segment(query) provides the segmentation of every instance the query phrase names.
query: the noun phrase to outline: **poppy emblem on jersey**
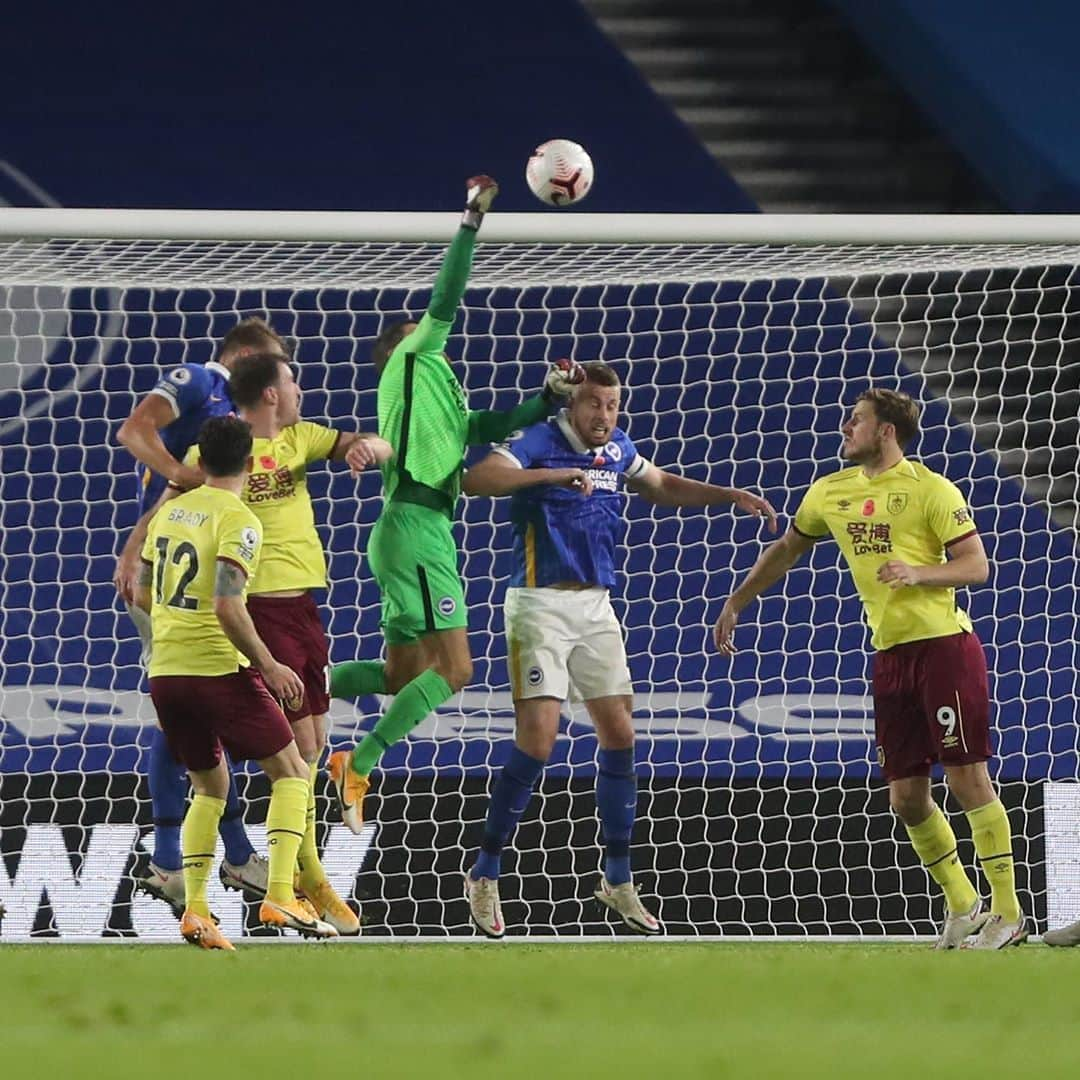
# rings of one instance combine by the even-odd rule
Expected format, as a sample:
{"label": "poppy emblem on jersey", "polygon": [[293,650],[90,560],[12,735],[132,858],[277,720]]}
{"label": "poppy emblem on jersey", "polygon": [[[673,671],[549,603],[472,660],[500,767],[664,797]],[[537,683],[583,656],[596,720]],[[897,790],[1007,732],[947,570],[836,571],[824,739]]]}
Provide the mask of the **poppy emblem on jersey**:
{"label": "poppy emblem on jersey", "polygon": [[873,499],[868,499],[864,501],[861,512],[863,516],[867,516],[868,517],[873,515],[875,511],[875,503]]}
{"label": "poppy emblem on jersey", "polygon": [[438,601],[438,608],[441,614],[445,616],[451,616],[455,611],[457,606],[455,598],[449,596],[445,596]]}
{"label": "poppy emblem on jersey", "polygon": [[277,465],[276,461],[272,456],[264,455],[259,458],[260,466],[264,469],[270,471],[276,469]]}
{"label": "poppy emblem on jersey", "polygon": [[595,455],[593,462],[593,467],[601,468],[606,465],[606,460],[603,455],[599,453]]}
{"label": "poppy emblem on jersey", "polygon": [[887,510],[890,514],[899,514],[906,508],[908,501],[908,497],[907,493],[889,493],[887,497],[887,502],[886,506]]}
{"label": "poppy emblem on jersey", "polygon": [[541,669],[537,667],[531,667],[527,674],[527,680],[530,686],[538,686],[544,681],[544,675]]}

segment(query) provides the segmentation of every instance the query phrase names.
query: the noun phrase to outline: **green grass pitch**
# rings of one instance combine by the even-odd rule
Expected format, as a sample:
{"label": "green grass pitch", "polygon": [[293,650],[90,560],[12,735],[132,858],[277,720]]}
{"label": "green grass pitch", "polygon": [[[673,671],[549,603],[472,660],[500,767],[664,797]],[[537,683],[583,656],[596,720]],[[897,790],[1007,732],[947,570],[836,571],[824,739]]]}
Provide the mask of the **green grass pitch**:
{"label": "green grass pitch", "polygon": [[185,946],[105,945],[0,945],[0,1022],[3,1076],[15,1079],[63,1077],[265,1080],[269,1078],[535,1078],[832,1077],[902,1078],[906,1080],[1080,1077],[1080,952],[1029,945],[1000,954],[934,953],[924,944],[669,943],[629,941],[609,944],[242,945],[236,954],[206,953]]}

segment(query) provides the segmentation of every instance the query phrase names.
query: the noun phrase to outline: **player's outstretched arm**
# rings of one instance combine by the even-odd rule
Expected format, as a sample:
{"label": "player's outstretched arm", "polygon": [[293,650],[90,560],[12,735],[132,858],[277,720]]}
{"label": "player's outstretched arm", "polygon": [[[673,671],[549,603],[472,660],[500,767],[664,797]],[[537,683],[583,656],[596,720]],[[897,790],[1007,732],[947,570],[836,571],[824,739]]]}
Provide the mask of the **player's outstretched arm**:
{"label": "player's outstretched arm", "polygon": [[581,365],[573,361],[559,360],[551,366],[540,394],[526,399],[509,411],[478,410],[469,412],[468,446],[478,446],[504,441],[512,432],[526,428],[545,419],[552,410],[561,406],[580,382],[584,381],[585,373]]}
{"label": "player's outstretched arm", "polygon": [[389,442],[375,434],[365,433],[343,432],[329,460],[335,461],[345,461],[353,472],[360,472],[372,465],[382,465],[393,457],[393,448]]}
{"label": "player's outstretched arm", "polygon": [[723,606],[714,628],[714,642],[718,650],[725,655],[734,654],[733,636],[738,617],[742,610],[761,594],[782,579],[801,557],[812,548],[814,541],[790,528],[781,538],[768,546],[760,556],[743,581]]}
{"label": "player's outstretched arm", "polygon": [[463,479],[462,490],[467,495],[496,497],[511,494],[516,491],[533,486],[548,485],[567,487],[579,491],[584,497],[592,493],[592,482],[584,470],[573,468],[523,468],[509,460],[504,454],[494,451],[476,465],[467,470]]}
{"label": "player's outstretched arm", "polygon": [[628,482],[630,487],[648,501],[656,505],[678,507],[682,506],[699,507],[730,504],[743,511],[767,520],[770,532],[775,534],[778,528],[776,512],[767,500],[750,492],[740,489],[723,487],[697,481],[670,473],[651,464],[642,474]]}
{"label": "player's outstretched arm", "polygon": [[215,614],[231,643],[242,653],[260,673],[269,690],[291,708],[299,708],[303,698],[303,682],[293,670],[277,662],[257,632],[248,612],[243,595],[247,577],[243,569],[234,563],[219,558],[217,562],[213,602]]}
{"label": "player's outstretched arm", "polygon": [[195,487],[202,483],[202,473],[185,465],[172,456],[166,448],[159,432],[177,417],[173,406],[167,399],[155,394],[148,394],[121,425],[116,438],[138,461],[169,481],[184,489]]}

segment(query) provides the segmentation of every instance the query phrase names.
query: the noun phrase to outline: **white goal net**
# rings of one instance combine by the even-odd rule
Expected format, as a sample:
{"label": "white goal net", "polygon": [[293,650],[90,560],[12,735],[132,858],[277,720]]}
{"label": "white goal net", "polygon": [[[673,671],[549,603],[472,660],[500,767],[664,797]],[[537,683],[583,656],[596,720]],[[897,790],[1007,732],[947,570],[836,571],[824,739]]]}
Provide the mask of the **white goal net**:
{"label": "white goal net", "polygon": [[[1063,798],[1044,801],[1045,782],[1077,778],[1077,418],[1080,411],[1080,244],[1025,234],[1023,220],[955,223],[868,222],[829,230],[809,219],[656,219],[536,214],[486,223],[450,350],[474,408],[505,408],[537,389],[552,358],[605,359],[625,380],[624,425],[644,454],[665,469],[763,492],[788,520],[813,477],[838,467],[841,414],[870,383],[905,389],[923,403],[923,434],[912,452],[967,493],[994,567],[989,584],[961,595],[989,652],[995,710],[998,779],[1014,830],[1022,902],[1040,920],[1080,916],[1080,847]],[[239,318],[258,313],[295,342],[305,417],[347,428],[374,426],[375,395],[369,348],[383,320],[420,315],[454,224],[451,218],[148,215],[144,234],[122,214],[50,219],[0,211],[0,723],[0,936],[176,938],[176,923],[162,904],[132,893],[131,874],[145,866],[150,817],[144,774],[152,717],[134,631],[111,586],[115,554],[136,517],[133,460],[115,443],[115,429],[168,365],[211,359],[216,343]],[[744,616],[733,662],[715,656],[708,632],[723,600],[769,538],[757,523],[727,513],[654,509],[630,496],[623,569],[615,594],[635,682],[639,806],[633,853],[634,876],[670,933],[696,935],[867,935],[931,933],[941,903],[891,817],[873,756],[867,636],[851,581],[826,543]],[[511,543],[505,502],[471,499],[458,517],[476,669],[474,684],[388,754],[368,808],[373,827],[357,839],[321,800],[325,861],[337,890],[361,901],[369,935],[470,935],[460,876],[480,841],[488,782],[509,751],[513,729],[501,611]],[[565,937],[614,933],[590,902],[600,857],[593,791],[597,745],[583,712],[567,707],[553,760],[504,861],[503,904],[512,931]],[[362,555],[380,503],[377,481],[328,465],[308,476],[332,578],[322,606],[335,661],[379,656],[378,599]],[[331,742],[348,746],[380,715],[381,701],[333,704]],[[254,924],[236,894],[212,893],[212,905],[233,935]],[[267,809],[263,779],[241,773],[253,840]],[[962,856],[974,864],[967,824],[957,821]],[[1048,862],[1047,829],[1059,837]]]}

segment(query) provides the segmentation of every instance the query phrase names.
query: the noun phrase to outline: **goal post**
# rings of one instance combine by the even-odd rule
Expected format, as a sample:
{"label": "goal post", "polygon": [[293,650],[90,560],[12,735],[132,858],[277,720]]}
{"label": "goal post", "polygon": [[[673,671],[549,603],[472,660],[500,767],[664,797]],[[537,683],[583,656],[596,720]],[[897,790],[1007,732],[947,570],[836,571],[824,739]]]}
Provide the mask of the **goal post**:
{"label": "goal post", "polygon": [[[838,466],[841,415],[870,383],[903,388],[923,403],[923,434],[912,452],[967,493],[994,567],[989,584],[960,594],[988,651],[995,708],[997,775],[1014,830],[1022,901],[1040,923],[1080,917],[1080,846],[1070,825],[1077,768],[1077,449],[1080,408],[1080,217],[979,216],[601,215],[572,212],[489,215],[449,348],[474,408],[507,407],[540,385],[550,359],[607,360],[624,379],[624,423],[641,452],[664,468],[765,493],[787,522],[813,478]],[[115,553],[136,516],[132,460],[114,441],[117,426],[168,365],[206,360],[237,318],[259,313],[295,342],[305,417],[344,427],[373,425],[376,381],[367,354],[383,320],[420,315],[455,223],[453,215],[0,209],[0,906],[0,941],[45,936],[175,939],[177,926],[162,904],[132,894],[130,872],[144,863],[150,815],[143,775],[152,717],[134,632],[111,587]],[[614,595],[634,675],[639,797],[634,876],[671,934],[743,936],[931,934],[941,903],[894,822],[873,759],[868,640],[855,591],[833,545],[823,544],[742,617],[733,661],[715,656],[708,632],[723,600],[769,539],[757,522],[722,511],[657,510],[630,496],[622,572]],[[505,502],[472,498],[457,517],[476,671],[473,684],[386,756],[363,837],[349,835],[322,800],[324,861],[339,892],[360,897],[372,936],[469,935],[460,875],[479,842],[489,779],[506,758],[514,730],[501,617],[511,541]],[[614,932],[589,901],[600,858],[594,800],[596,742],[580,707],[567,706],[552,763],[503,864],[506,921],[525,934],[570,937]],[[335,660],[379,656],[378,598],[362,556],[380,503],[377,480],[327,465],[308,476],[331,573],[323,608]],[[382,701],[332,705],[331,742],[346,747],[378,717]],[[254,838],[267,809],[265,782],[251,772],[241,776]],[[211,900],[228,932],[242,934],[250,914],[230,894]],[[962,857],[974,864],[967,824],[957,821]]]}

